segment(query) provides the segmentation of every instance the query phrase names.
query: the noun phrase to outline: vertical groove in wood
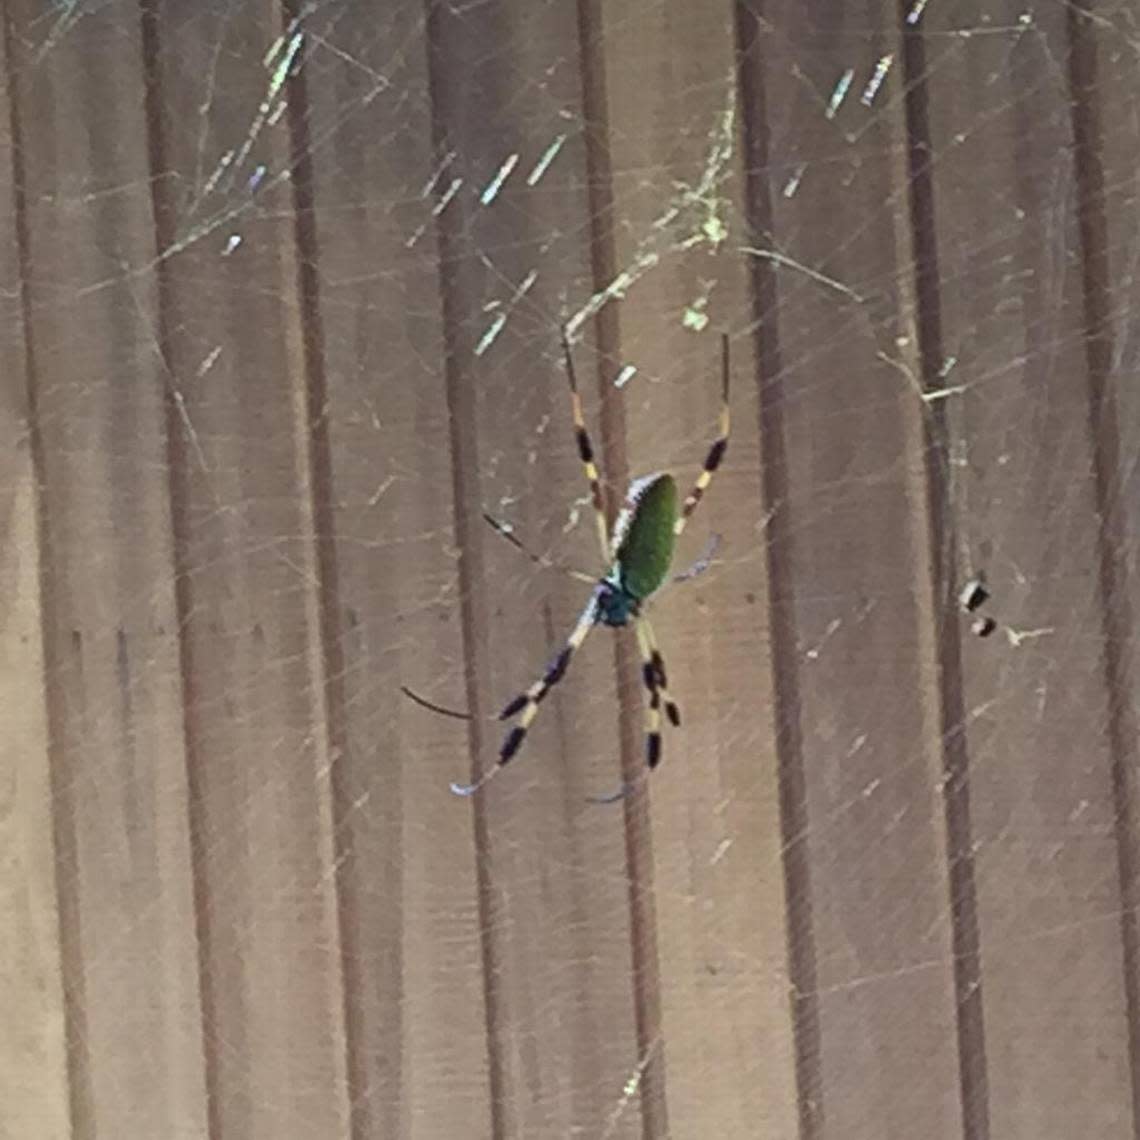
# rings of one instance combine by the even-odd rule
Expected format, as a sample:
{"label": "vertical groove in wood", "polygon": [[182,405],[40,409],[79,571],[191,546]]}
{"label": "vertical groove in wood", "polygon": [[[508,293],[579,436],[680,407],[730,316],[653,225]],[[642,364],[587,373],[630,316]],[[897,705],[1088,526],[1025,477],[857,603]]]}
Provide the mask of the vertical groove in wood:
{"label": "vertical groove in wood", "polygon": [[20,77],[23,72],[17,59],[12,6],[3,5],[3,45],[7,77],[14,218],[19,284],[19,307],[23,337],[26,409],[30,463],[35,484],[35,530],[45,704],[56,897],[70,1126],[75,1140],[95,1136],[95,1110],[91,1080],[78,875],[79,866],[73,793],[74,781],[66,761],[65,733],[66,715],[65,682],[69,672],[59,657],[59,612],[51,524],[47,499],[49,476],[39,409],[39,377],[31,298],[32,267]]}
{"label": "vertical groove in wood", "polygon": [[[794,522],[788,509],[788,476],[785,449],[784,402],[777,317],[777,288],[773,268],[765,258],[753,257],[749,261],[752,320],[758,379],[762,501],[774,696],[783,869],[787,919],[787,944],[800,1140],[817,1140],[824,1135],[825,1120],[816,953],[814,930],[806,782],[804,770],[796,619],[794,605]],[[737,70],[742,123],[747,245],[762,249],[772,231],[773,213],[768,179],[769,131],[760,36],[765,21],[761,0],[739,0],[735,7]]]}
{"label": "vertical groove in wood", "polygon": [[[948,475],[949,439],[946,402],[937,400],[925,406],[923,443],[929,527],[929,555],[938,680],[938,727],[941,750],[956,1007],[961,1105],[965,1140],[987,1140],[989,1133],[988,1082],[983,1014],[982,975],[969,792],[969,753],[967,741],[959,623],[956,612],[956,536]],[[911,3],[900,0],[911,233],[914,252],[919,361],[924,392],[940,388],[943,362],[939,272],[932,167],[932,150],[927,101],[925,48],[922,33],[907,21]]]}
{"label": "vertical groove in wood", "polygon": [[[216,1140],[222,1136],[221,1107],[218,1094],[219,1056],[217,1000],[209,958],[212,944],[211,899],[203,864],[208,833],[202,759],[199,743],[196,661],[187,627],[192,615],[189,455],[181,408],[176,390],[168,382],[163,393],[172,540],[174,603],[178,634],[178,655],[188,796],[187,806],[198,982],[201,1010],[205,1113],[209,1139]],[[176,208],[168,165],[167,141],[162,106],[164,88],[159,31],[159,0],[139,0],[145,93],[146,144],[151,172],[150,186],[158,257],[154,269],[156,284],[155,337],[161,361],[171,360],[173,331],[179,325],[169,266],[163,254],[174,245]]]}
{"label": "vertical groove in wood", "polygon": [[[468,746],[473,778],[477,778],[483,751],[483,709],[479,679],[484,670],[489,639],[489,617],[484,589],[485,569],[480,534],[482,523],[476,394],[471,373],[461,365],[464,298],[460,270],[463,259],[463,216],[459,210],[444,208],[446,188],[438,179],[432,191],[437,204],[436,217],[445,394],[447,412],[457,569],[464,666]],[[495,917],[496,882],[494,852],[485,797],[476,796],[473,805],[476,885],[488,1062],[491,1138],[497,1140],[513,1135],[517,1109],[511,1102],[511,1085],[504,1049],[509,1038],[509,1008],[502,981],[508,972],[507,955]],[[451,41],[457,33],[445,25],[457,17],[442,5],[429,2],[425,31],[432,140],[436,169],[440,169],[450,152],[447,85],[456,81],[448,75]]]}
{"label": "vertical groove in wood", "polygon": [[[123,819],[134,820],[143,818],[144,812],[139,803],[139,789],[137,781],[136,724],[136,714],[131,675],[131,651],[127,633],[121,626],[116,633],[115,673],[120,701],[120,719],[123,727],[122,746],[128,769],[132,777],[123,790],[124,804]],[[138,853],[133,850],[138,838],[134,831],[128,830],[124,840],[132,850],[132,856]]]}
{"label": "vertical groove in wood", "polygon": [[[343,1025],[350,1137],[359,1140],[374,1134],[373,1103],[368,1093],[370,1078],[368,1055],[364,1047],[366,1010],[359,997],[366,991],[361,974],[367,961],[360,928],[360,874],[351,822],[354,798],[349,778],[348,731],[345,690],[346,658],[341,619],[340,578],[337,555],[329,407],[319,270],[320,249],[316,218],[307,69],[301,66],[290,74],[286,97],[296,279],[303,361],[304,423],[300,432],[310,498],[309,509],[315,549],[316,599],[320,667],[318,705],[323,712],[332,799],[333,884],[339,951],[341,1017]],[[281,0],[282,36],[301,18],[301,5],[294,0]]]}
{"label": "vertical groove in wood", "polygon": [[[648,791],[644,790],[622,800],[630,915],[631,961],[642,1130],[645,1140],[668,1137],[665,1043],[663,1038],[661,985],[654,886],[654,867]],[[614,208],[601,0],[580,0],[577,9],[588,198],[592,286],[595,291],[605,288],[618,274],[613,221]],[[620,359],[620,326],[615,303],[605,304],[595,319],[604,469],[609,485],[608,514],[611,524],[629,475],[624,414],[619,393],[607,381],[609,363]],[[640,735],[641,691],[635,675],[637,664],[629,637],[617,636],[614,647],[620,714],[621,777],[627,785],[645,776],[645,762]]]}
{"label": "vertical groove in wood", "polygon": [[1126,523],[1122,507],[1119,424],[1112,372],[1113,362],[1112,307],[1098,80],[1097,45],[1090,0],[1077,0],[1066,8],[1069,45],[1068,72],[1073,135],[1077,217],[1080,247],[1089,438],[1097,516],[1097,561],[1104,679],[1107,691],[1107,737],[1110,756],[1120,900],[1120,915],[1134,1135],[1140,1136],[1140,922],[1137,915],[1136,772],[1138,763],[1137,732],[1129,682],[1132,628]]}

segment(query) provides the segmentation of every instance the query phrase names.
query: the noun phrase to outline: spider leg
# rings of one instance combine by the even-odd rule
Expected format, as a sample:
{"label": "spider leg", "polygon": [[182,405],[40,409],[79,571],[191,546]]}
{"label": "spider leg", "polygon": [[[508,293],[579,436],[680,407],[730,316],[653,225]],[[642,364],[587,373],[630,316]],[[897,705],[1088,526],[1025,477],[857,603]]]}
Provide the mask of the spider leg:
{"label": "spider leg", "polygon": [[533,552],[517,537],[512,526],[497,519],[484,511],[483,518],[493,530],[512,545],[533,563],[545,569],[553,569],[577,580],[596,585],[597,577],[569,567]]}
{"label": "spider leg", "polygon": [[729,338],[725,333],[722,338],[722,400],[718,424],[718,434],[705,459],[702,471],[684,502],[681,512],[674,525],[674,535],[680,535],[704,494],[723,458],[727,447],[730,427],[729,392]]}
{"label": "spider leg", "polygon": [[507,733],[502,743],[496,765],[468,786],[452,782],[451,789],[456,795],[467,797],[475,793],[499,772],[518,752],[545,696],[564,676],[574,652],[581,646],[597,619],[598,596],[595,590],[563,647],[548,665],[543,675],[509,702],[499,714],[499,720],[507,720],[519,714],[519,720]]}
{"label": "spider leg", "polygon": [[598,470],[595,464],[593,448],[584,420],[581,400],[577,384],[568,337],[563,327],[561,337],[570,392],[575,432],[579,454],[590,488],[591,497],[604,564],[608,566],[611,560],[609,529],[607,524]]}
{"label": "spider leg", "polygon": [[700,557],[685,570],[673,577],[673,583],[682,583],[697,578],[709,569],[722,541],[720,533],[712,533]]}
{"label": "spider leg", "polygon": [[[661,705],[664,700],[667,718],[675,727],[681,723],[678,707],[666,694],[666,678],[664,661],[657,647],[651,626],[645,616],[639,616],[634,622],[641,662],[642,681],[648,695],[645,711],[646,775],[658,766],[661,756]],[[633,782],[624,782],[615,792],[589,796],[587,801],[598,804],[612,804],[628,796],[635,786]]]}
{"label": "spider leg", "polygon": [[651,668],[655,676],[656,688],[664,705],[667,718],[674,727],[679,727],[681,720],[679,708],[668,696],[665,662],[659,650],[651,623],[643,614],[638,621],[638,627],[643,630],[648,652],[648,663],[643,654],[643,669]]}
{"label": "spider leg", "polygon": [[661,752],[660,712],[661,696],[659,683],[661,679],[643,620],[639,618],[635,623],[639,651],[641,659],[642,679],[648,695],[645,712],[646,764],[651,771],[660,763]]}

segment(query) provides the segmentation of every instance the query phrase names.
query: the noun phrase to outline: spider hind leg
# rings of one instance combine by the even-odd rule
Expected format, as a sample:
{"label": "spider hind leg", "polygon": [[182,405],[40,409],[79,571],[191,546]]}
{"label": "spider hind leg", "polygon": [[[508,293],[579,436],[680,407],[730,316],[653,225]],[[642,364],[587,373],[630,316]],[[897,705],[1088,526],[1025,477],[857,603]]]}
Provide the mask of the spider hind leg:
{"label": "spider hind leg", "polygon": [[[658,648],[651,624],[645,616],[638,616],[634,621],[641,661],[642,682],[648,696],[645,712],[645,778],[659,765],[662,756],[661,709],[664,704],[666,717],[674,727],[679,727],[681,720],[679,706],[668,696],[666,669],[664,659]],[[616,791],[587,797],[588,802],[599,804],[611,804],[625,798],[634,790],[635,782],[626,781]]]}
{"label": "spider hind leg", "polygon": [[643,628],[649,657],[643,662],[643,671],[650,668],[654,673],[655,684],[665,708],[666,717],[675,728],[681,725],[681,715],[678,705],[669,697],[665,663],[658,647],[652,625],[644,616],[640,623]]}
{"label": "spider hind leg", "polygon": [[[550,664],[542,678],[529,688],[512,699],[499,714],[498,720],[508,720],[526,708],[528,704],[536,705],[543,700],[551,688],[562,679],[577,645],[568,642]],[[511,753],[517,749],[520,739]]]}
{"label": "spider hind leg", "polygon": [[574,653],[581,645],[598,618],[598,592],[595,590],[563,647],[553,659],[541,677],[505,705],[499,716],[499,720],[508,720],[517,715],[520,720],[507,731],[501,745],[496,765],[470,784],[451,783],[451,790],[457,795],[466,797],[474,794],[499,772],[519,751],[546,695],[564,676]]}

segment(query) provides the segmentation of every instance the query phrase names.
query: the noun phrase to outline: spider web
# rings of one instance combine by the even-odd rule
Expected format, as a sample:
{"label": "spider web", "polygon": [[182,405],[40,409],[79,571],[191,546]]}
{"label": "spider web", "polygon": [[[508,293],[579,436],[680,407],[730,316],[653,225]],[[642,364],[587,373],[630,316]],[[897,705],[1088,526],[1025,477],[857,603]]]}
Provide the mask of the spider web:
{"label": "spider web", "polygon": [[[1134,872],[1136,453],[1134,17],[1055,4],[582,5],[109,3],[6,10],[6,147],[3,643],[6,790],[0,796],[5,913],[0,994],[17,1032],[0,1050],[7,1137],[910,1137],[1132,1137],[1140,1021]],[[573,434],[559,339],[567,327],[611,514],[632,477],[669,470],[687,490],[717,430],[721,331],[731,336],[733,433],[726,458],[678,548],[677,572],[709,553],[701,573],[663,589],[650,610],[684,720],[643,785],[642,696],[631,632],[593,631],[509,767],[470,803],[448,792],[494,762],[503,729],[494,713],[540,674],[571,628],[602,565]],[[603,808],[588,799],[636,776],[636,794]],[[440,716],[406,699],[401,686],[471,719]],[[544,563],[495,534],[486,512]],[[965,613],[972,581],[989,596]]]}

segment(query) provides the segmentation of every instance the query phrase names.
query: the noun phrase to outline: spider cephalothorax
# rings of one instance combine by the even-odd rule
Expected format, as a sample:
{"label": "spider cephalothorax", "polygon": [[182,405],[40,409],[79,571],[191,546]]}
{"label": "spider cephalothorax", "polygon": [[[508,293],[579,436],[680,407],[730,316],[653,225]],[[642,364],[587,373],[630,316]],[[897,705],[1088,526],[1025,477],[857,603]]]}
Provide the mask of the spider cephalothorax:
{"label": "spider cephalothorax", "polygon": [[603,558],[609,569],[597,583],[569,638],[539,679],[509,702],[499,715],[502,721],[520,717],[503,739],[497,766],[469,785],[451,785],[458,795],[471,795],[518,752],[547,692],[564,677],[572,656],[595,625],[635,627],[642,664],[642,679],[649,696],[646,713],[646,761],[650,770],[658,764],[661,752],[660,711],[663,703],[670,723],[680,725],[680,712],[667,694],[665,664],[642,606],[667,580],[677,539],[703,495],[726,450],[729,431],[729,367],[727,335],[722,338],[722,397],[718,436],[708,451],[701,473],[679,510],[676,483],[670,474],[658,473],[632,482],[623,507],[611,531],[604,511],[599,474],[585,424],[568,342],[564,332],[563,345],[578,449],[589,484]]}
{"label": "spider cephalothorax", "polygon": [[597,611],[598,622],[612,628],[624,627],[640,616],[640,600],[629,593],[619,580],[607,577],[600,580],[596,593]]}

